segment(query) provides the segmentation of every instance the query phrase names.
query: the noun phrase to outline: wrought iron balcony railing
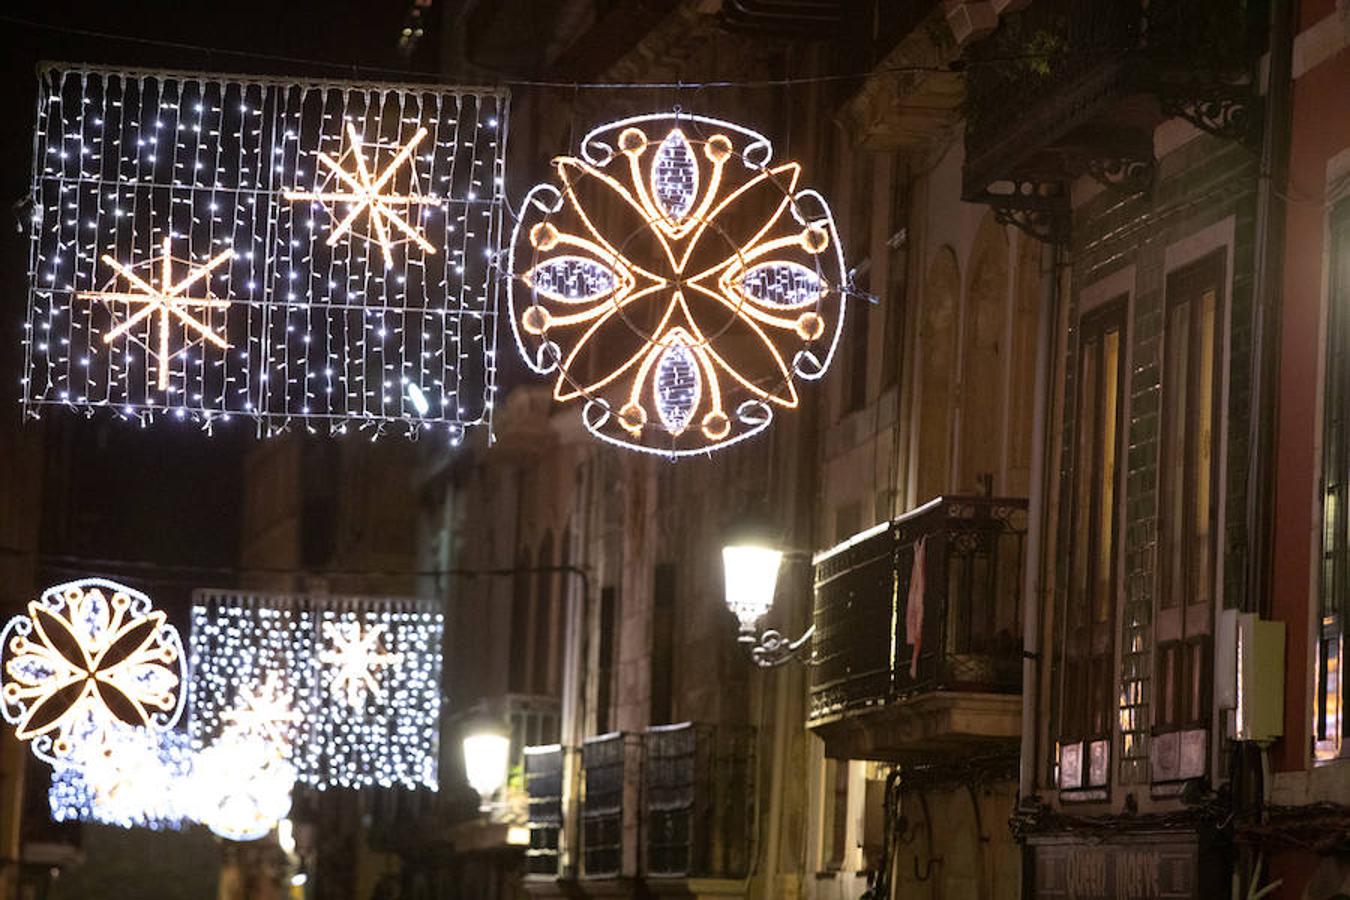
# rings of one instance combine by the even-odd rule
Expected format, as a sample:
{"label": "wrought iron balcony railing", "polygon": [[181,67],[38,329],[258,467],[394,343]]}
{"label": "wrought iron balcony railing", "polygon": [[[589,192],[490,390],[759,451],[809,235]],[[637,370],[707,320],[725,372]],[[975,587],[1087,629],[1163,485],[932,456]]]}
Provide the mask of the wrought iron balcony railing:
{"label": "wrought iron balcony railing", "polygon": [[585,739],[582,748],[583,789],[581,803],[581,829],[582,875],[591,878],[633,874],[631,858],[625,851],[626,821],[636,814],[637,790],[641,761],[640,735],[616,732]]}
{"label": "wrought iron balcony railing", "polygon": [[1018,13],[1004,16],[997,31],[972,48],[966,80],[966,154],[963,194],[966,200],[990,203],[1003,219],[1045,239],[1062,240],[1068,214],[1064,182],[1088,174],[1109,186],[1133,192],[1148,189],[1154,174],[1152,131],[1165,116],[1182,116],[1201,128],[1230,138],[1251,138],[1256,98],[1248,77],[1263,43],[1250,8],[1222,0],[1037,0]]}
{"label": "wrought iron balcony railing", "polygon": [[645,871],[652,878],[742,878],[749,870],[748,852],[753,796],[752,731],[748,728],[688,723],[650,727],[644,735]]}
{"label": "wrought iron balcony railing", "polygon": [[557,877],[560,873],[560,857],[561,837],[564,825],[563,788],[565,773],[565,753],[562,744],[543,745],[524,748],[524,779],[528,802],[528,825],[530,841],[525,853],[525,872],[527,876]]}
{"label": "wrought iron balcony railing", "polygon": [[[1021,591],[1026,500],[978,497],[940,497],[889,523],[865,533],[816,558],[814,666],[811,671],[809,724],[813,725],[933,692],[1018,693],[1021,688]],[[911,593],[911,586],[921,576],[923,586]]]}
{"label": "wrought iron balcony railing", "polygon": [[[581,751],[580,829],[581,875],[587,879],[644,876],[670,884],[670,878],[744,878],[749,871],[754,788],[753,729],[746,727],[687,723],[651,727],[644,734],[612,733],[585,739]],[[525,750],[525,783],[528,797],[530,844],[526,852],[525,874],[537,879],[561,878],[560,850],[565,822],[563,795],[568,769],[566,750],[557,744]]]}

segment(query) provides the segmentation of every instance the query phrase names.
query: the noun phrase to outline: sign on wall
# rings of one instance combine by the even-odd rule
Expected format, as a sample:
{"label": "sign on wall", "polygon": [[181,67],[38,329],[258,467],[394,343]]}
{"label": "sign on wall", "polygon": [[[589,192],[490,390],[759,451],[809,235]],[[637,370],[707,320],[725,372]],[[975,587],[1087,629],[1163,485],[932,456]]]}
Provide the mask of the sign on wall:
{"label": "sign on wall", "polygon": [[143,419],[164,415],[214,424],[233,417],[249,417],[272,429],[298,423],[340,431],[352,427],[448,430],[457,439],[465,426],[488,419],[494,387],[495,252],[501,227],[507,94],[500,90],[347,82],[309,82],[185,73],[49,67],[41,71],[35,143],[28,316],[25,325],[25,408],[33,416],[52,404]]}

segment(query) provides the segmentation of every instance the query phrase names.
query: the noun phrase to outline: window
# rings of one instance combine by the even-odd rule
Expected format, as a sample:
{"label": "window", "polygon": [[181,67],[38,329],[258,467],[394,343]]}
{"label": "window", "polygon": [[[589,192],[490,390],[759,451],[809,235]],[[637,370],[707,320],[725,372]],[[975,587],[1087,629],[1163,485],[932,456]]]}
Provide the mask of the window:
{"label": "window", "polygon": [[532,692],[540,695],[557,693],[559,686],[550,682],[550,653],[557,642],[554,638],[554,616],[553,591],[557,573],[553,569],[553,559],[552,534],[545,534],[538,549],[534,605],[530,613],[531,627],[530,680]]}
{"label": "window", "polygon": [[894,160],[891,228],[892,234],[887,244],[889,262],[881,312],[884,317],[884,342],[882,360],[882,387],[888,388],[899,384],[903,358],[904,322],[908,249],[906,245],[908,213],[908,165],[902,154],[896,154]]}
{"label": "window", "polygon": [[601,589],[599,617],[599,630],[596,701],[596,734],[608,733],[612,727],[611,710],[615,660],[616,614],[616,589],[612,586],[606,586]]}
{"label": "window", "polygon": [[[513,647],[530,647],[531,607],[530,580],[529,571],[531,564],[530,557],[522,550],[517,556],[512,581],[511,620],[511,638]],[[528,654],[523,652],[511,653],[508,677],[508,689],[514,693],[525,693],[529,691]]]}
{"label": "window", "polygon": [[[868,390],[869,334],[869,317],[870,303],[855,298],[847,300],[846,326],[843,345],[845,376],[842,382],[843,388],[842,412],[847,413],[862,409],[866,405]],[[867,272],[855,276],[855,289],[864,296],[869,290]]]}
{"label": "window", "polygon": [[1152,760],[1154,781],[1174,781],[1203,776],[1206,769],[1212,686],[1212,636],[1215,595],[1218,456],[1216,452],[1220,388],[1221,287],[1224,275],[1224,250],[1220,250],[1168,275],[1161,392],[1162,426],[1160,448],[1156,636],[1156,696]]}
{"label": "window", "polygon": [[1345,754],[1345,722],[1341,711],[1344,701],[1341,672],[1347,605],[1350,592],[1350,544],[1346,503],[1350,501],[1350,435],[1347,431],[1347,405],[1350,401],[1350,317],[1346,310],[1350,300],[1350,201],[1342,201],[1333,209],[1331,227],[1331,274],[1327,329],[1326,384],[1324,403],[1323,467],[1323,526],[1319,640],[1317,646],[1317,700],[1314,712],[1314,750],[1317,760],[1332,760]]}
{"label": "window", "polygon": [[824,791],[823,803],[821,871],[837,871],[843,868],[847,846],[847,827],[850,766],[848,760],[824,759],[822,787]]}
{"label": "window", "polygon": [[1120,542],[1118,533],[1119,465],[1125,386],[1125,297],[1121,297],[1081,319],[1077,366],[1076,428],[1073,445],[1074,471],[1069,496],[1070,511],[1069,572],[1059,673],[1061,678],[1058,732],[1058,785],[1065,791],[1088,790],[1094,798],[1102,796],[1108,781],[1111,732],[1113,723],[1114,627],[1118,593],[1117,562]]}
{"label": "window", "polygon": [[676,567],[672,564],[665,563],[655,566],[653,590],[652,637],[652,650],[650,662],[650,725],[670,724],[673,720],[673,647]]}

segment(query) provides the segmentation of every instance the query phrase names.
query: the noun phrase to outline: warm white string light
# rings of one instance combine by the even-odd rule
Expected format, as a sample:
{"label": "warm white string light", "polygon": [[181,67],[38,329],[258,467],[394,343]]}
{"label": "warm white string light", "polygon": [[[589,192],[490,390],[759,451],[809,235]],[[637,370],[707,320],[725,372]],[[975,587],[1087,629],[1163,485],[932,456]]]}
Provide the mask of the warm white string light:
{"label": "warm white string light", "polygon": [[767,428],[775,410],[798,407],[797,381],[821,378],[832,360],[842,331],[847,287],[842,248],[830,208],[817,191],[800,188],[800,164],[772,162],[773,147],[765,136],[731,122],[677,112],[628,118],[593,129],[581,142],[581,156],[555,159],[556,182],[537,185],[525,198],[509,249],[509,318],[522,359],[538,374],[555,374],[555,400],[582,400],[582,422],[597,437],[620,446],[669,457],[705,453],[733,445]]}
{"label": "warm white string light", "polygon": [[507,96],[504,90],[345,82],[304,83],[186,73],[45,68],[39,89],[24,383],[26,408],[34,416],[46,405],[98,408],[143,421],[163,413],[212,425],[239,416],[257,419],[268,432],[298,422],[343,431],[355,427],[447,430],[457,443],[467,425],[490,420],[495,378],[495,283],[493,261],[502,223]]}
{"label": "warm white string light", "polygon": [[58,766],[86,745],[102,745],[105,735],[123,724],[152,731],[171,730],[181,717],[187,692],[184,654],[178,631],[166,621],[165,613],[153,609],[148,595],[103,578],[85,578],[52,587],[0,630],[0,715],[14,726],[17,739],[28,742],[37,757]]}
{"label": "warm white string light", "polygon": [[401,599],[200,592],[194,605],[191,643],[193,699],[189,730],[202,745],[210,744],[241,720],[256,719],[240,709],[260,707],[258,697],[278,696],[277,679],[284,679],[289,709],[284,717],[271,715],[272,728],[289,743],[297,780],[319,788],[372,786],[437,787],[441,663],[442,615],[422,602]]}

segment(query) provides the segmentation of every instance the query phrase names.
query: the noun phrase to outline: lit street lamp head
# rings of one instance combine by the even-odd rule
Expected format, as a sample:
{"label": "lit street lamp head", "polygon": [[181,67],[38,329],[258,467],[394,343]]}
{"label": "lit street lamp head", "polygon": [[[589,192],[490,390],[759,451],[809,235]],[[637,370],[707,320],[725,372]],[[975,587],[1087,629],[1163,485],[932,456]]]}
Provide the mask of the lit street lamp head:
{"label": "lit street lamp head", "polygon": [[724,601],[738,619],[742,636],[753,634],[757,623],[773,605],[779,569],[784,555],[778,530],[765,517],[746,515],[735,520],[726,532],[722,551],[726,591]]}
{"label": "lit street lamp head", "polygon": [[495,721],[482,720],[471,723],[467,728],[462,742],[466,780],[479,793],[484,809],[490,808],[492,799],[506,782],[511,740],[505,728]]}

